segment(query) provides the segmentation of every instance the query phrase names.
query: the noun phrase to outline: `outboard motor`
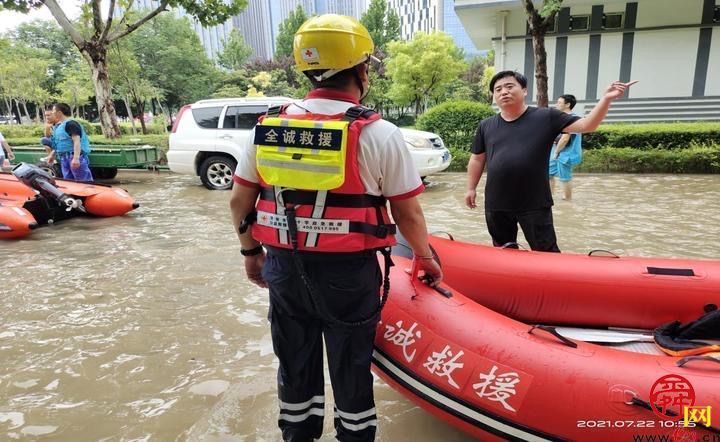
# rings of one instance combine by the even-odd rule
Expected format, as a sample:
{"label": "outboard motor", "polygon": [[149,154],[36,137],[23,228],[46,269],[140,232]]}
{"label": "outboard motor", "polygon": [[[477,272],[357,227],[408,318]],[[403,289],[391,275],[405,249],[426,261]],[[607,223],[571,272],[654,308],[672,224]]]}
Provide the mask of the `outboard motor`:
{"label": "outboard motor", "polygon": [[75,209],[85,212],[85,209],[80,199],[73,198],[63,193],[56,185],[54,178],[44,170],[34,165],[27,163],[21,163],[12,168],[12,174],[21,182],[25,185],[40,192],[41,195],[47,199],[57,201],[60,206],[66,207],[66,212]]}

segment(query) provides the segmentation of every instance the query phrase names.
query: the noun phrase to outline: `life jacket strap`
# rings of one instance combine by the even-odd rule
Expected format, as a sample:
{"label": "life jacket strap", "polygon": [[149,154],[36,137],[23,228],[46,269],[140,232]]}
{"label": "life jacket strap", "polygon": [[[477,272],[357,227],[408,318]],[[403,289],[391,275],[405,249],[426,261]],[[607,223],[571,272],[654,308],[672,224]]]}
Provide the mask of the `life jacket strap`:
{"label": "life jacket strap", "polygon": [[[385,206],[386,202],[385,198],[381,196],[368,195],[342,194],[328,192],[327,199],[325,203],[325,207],[358,208],[363,208],[381,206]],[[317,191],[295,190],[284,190],[283,195],[285,204],[302,205],[314,205],[316,200]],[[277,203],[275,200],[275,193],[271,188],[263,187],[260,192],[260,199]]]}

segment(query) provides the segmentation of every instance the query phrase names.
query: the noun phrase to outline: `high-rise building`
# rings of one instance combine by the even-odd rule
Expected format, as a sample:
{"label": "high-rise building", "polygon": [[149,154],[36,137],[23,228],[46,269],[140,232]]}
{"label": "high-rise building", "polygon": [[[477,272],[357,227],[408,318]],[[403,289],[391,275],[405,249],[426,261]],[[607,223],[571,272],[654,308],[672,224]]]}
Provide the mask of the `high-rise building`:
{"label": "high-rise building", "polygon": [[466,58],[483,55],[488,51],[478,49],[469,36],[457,15],[455,11],[454,0],[439,0],[438,3],[442,4],[442,20],[438,20],[438,30],[442,31],[450,35],[454,40],[457,46],[463,49]]}
{"label": "high-rise building", "polygon": [[400,35],[402,40],[411,40],[417,32],[431,33],[437,31],[441,31],[450,35],[458,46],[464,50],[466,58],[485,53],[477,49],[468,35],[455,12],[454,0],[388,0],[388,7],[398,14],[401,26]]}
{"label": "high-rise building", "polygon": [[[204,27],[198,22],[190,17],[194,29],[198,35],[207,54],[211,58],[215,59],[224,47],[224,43],[233,29],[238,29],[243,36],[245,41],[253,50],[253,56],[265,59],[271,59],[275,51],[276,41],[280,26],[298,6],[302,6],[308,16],[330,13],[352,16],[358,19],[364,14],[367,9],[369,0],[248,0],[248,4],[245,10],[224,23],[216,26]],[[157,0],[135,0],[133,8],[138,9],[155,9],[159,4]],[[175,13],[179,16],[185,16],[189,15],[181,8],[176,8]],[[116,7],[116,14],[122,13],[120,8]]]}
{"label": "high-rise building", "polygon": [[416,32],[422,32],[429,33],[437,30],[438,4],[441,0],[388,0],[388,8],[393,10],[398,14],[400,21],[400,36],[402,40],[411,40]]}

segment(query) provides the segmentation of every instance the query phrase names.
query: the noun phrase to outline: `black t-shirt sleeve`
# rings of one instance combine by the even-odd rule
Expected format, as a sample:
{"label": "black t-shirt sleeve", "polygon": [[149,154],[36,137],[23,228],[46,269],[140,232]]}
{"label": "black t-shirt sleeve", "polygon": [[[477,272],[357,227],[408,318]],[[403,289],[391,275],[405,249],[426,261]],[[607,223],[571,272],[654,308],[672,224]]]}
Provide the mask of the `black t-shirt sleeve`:
{"label": "black t-shirt sleeve", "polygon": [[471,147],[471,153],[476,154],[481,154],[486,152],[483,129],[483,121],[478,126],[475,137],[473,143]]}
{"label": "black t-shirt sleeve", "polygon": [[75,121],[68,121],[65,126],[65,130],[69,136],[76,136],[74,135],[80,136],[82,135],[82,131],[81,127],[79,123]]}
{"label": "black t-shirt sleeve", "polygon": [[557,132],[561,132],[569,125],[580,119],[579,116],[563,112],[553,108],[549,108],[550,114],[550,118],[552,126]]}

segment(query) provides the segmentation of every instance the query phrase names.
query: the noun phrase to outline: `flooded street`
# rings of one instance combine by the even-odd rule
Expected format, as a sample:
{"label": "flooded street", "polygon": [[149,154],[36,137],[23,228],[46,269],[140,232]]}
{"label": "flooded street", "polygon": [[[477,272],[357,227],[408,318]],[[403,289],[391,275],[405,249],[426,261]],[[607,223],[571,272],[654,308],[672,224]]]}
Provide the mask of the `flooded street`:
{"label": "flooded street", "polygon": [[[276,441],[281,439],[276,427],[275,364],[266,317],[267,293],[245,281],[239,245],[230,225],[228,202],[230,192],[206,191],[195,177],[139,172],[121,172],[115,184],[127,189],[142,206],[124,217],[105,219],[75,219],[37,230],[25,239],[0,243],[0,440],[115,441],[145,440]],[[666,256],[720,259],[720,176],[618,175],[578,175],[574,183],[573,203],[559,200],[559,185],[554,213],[559,247],[566,252],[586,253],[592,249],[607,249],[621,255]],[[430,230],[450,232],[458,239],[489,243],[482,210],[464,209],[465,174],[438,174],[421,198]],[[471,439],[413,405],[381,381],[376,380],[376,398],[379,420],[378,441],[467,441]],[[332,419],[326,419],[325,441],[333,440]],[[327,401],[326,416],[332,416],[332,401]]]}

